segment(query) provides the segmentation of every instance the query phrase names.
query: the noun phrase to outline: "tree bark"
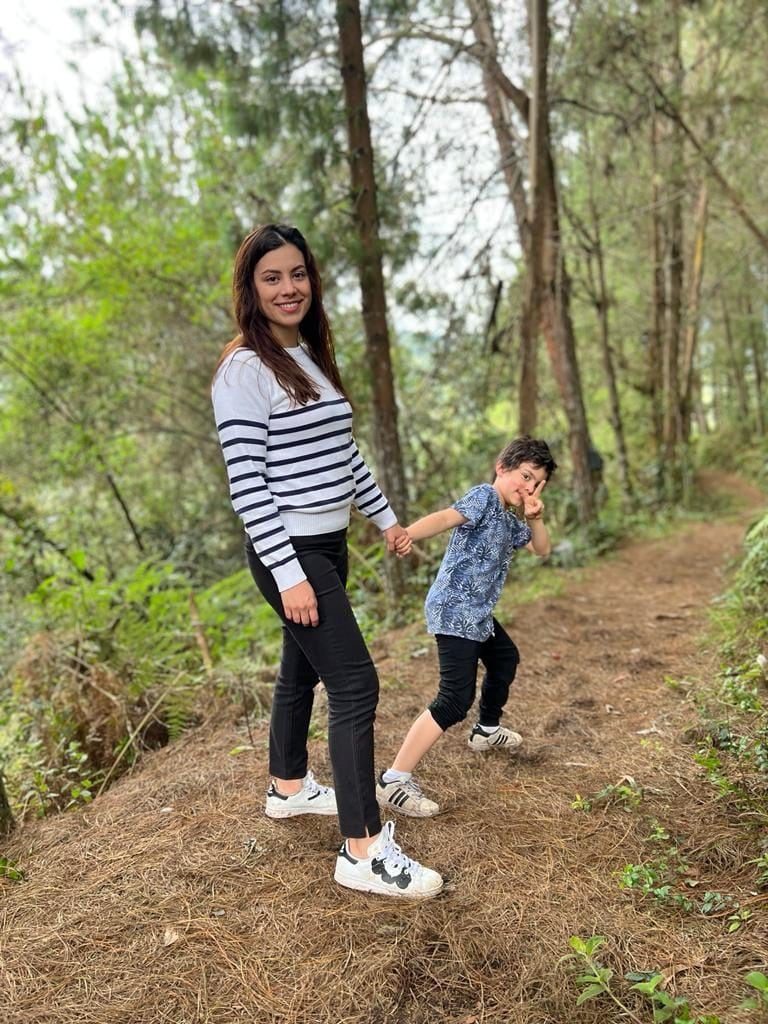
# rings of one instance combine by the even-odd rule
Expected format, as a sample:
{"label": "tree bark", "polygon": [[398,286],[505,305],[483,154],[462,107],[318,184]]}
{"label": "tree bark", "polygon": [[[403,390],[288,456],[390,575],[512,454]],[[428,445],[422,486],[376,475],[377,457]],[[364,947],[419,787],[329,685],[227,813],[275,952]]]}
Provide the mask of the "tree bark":
{"label": "tree bark", "polygon": [[648,351],[648,383],[651,402],[651,416],[653,435],[656,447],[657,458],[660,464],[663,442],[663,337],[666,318],[666,287],[664,271],[664,236],[661,218],[661,196],[659,158],[660,126],[655,112],[651,120],[651,160],[652,164],[651,185],[652,249],[652,304]]}
{"label": "tree bark", "polygon": [[632,500],[632,488],[628,454],[624,432],[619,395],[610,340],[609,317],[609,295],[607,285],[601,234],[600,216],[592,186],[592,178],[590,174],[589,201],[594,236],[592,247],[597,268],[597,291],[594,300],[599,319],[601,352],[609,400],[609,417],[614,435],[621,491],[625,505]]}
{"label": "tree bark", "polygon": [[5,788],[5,780],[2,772],[0,769],[0,836],[8,835],[15,828],[15,822]]}
{"label": "tree bark", "polygon": [[692,406],[692,392],[694,377],[694,363],[697,343],[701,301],[701,289],[703,277],[705,243],[708,209],[708,191],[706,182],[702,182],[696,207],[693,246],[687,307],[687,318],[682,368],[681,397],[681,414],[684,440],[689,438]]}
{"label": "tree bark", "polygon": [[746,301],[746,306],[749,328],[755,384],[756,411],[755,422],[757,432],[759,436],[765,436],[766,432],[765,387],[765,335],[763,326],[761,321],[756,320],[752,308],[751,299],[748,294]]}
{"label": "tree bark", "polygon": [[732,331],[730,314],[724,293],[721,290],[721,304],[723,319],[724,334],[734,388],[737,410],[737,417],[743,428],[748,428],[750,414],[749,409],[749,400],[744,365],[744,354],[742,345],[737,345]]}
{"label": "tree bark", "polygon": [[[337,0],[336,12],[347,125],[354,221],[359,245],[358,265],[367,355],[372,384],[375,457],[380,483],[398,517],[404,520],[407,515],[407,492],[397,422],[398,418],[388,325],[380,240],[374,162],[367,102],[367,88],[363,52],[361,14],[358,0]],[[398,559],[386,558],[385,563],[389,591],[393,598],[400,598],[405,589],[402,566]]]}
{"label": "tree bark", "polygon": [[[683,132],[674,120],[668,127],[666,150],[668,173],[667,196],[666,245],[668,292],[667,318],[663,357],[664,386],[663,471],[666,496],[672,500],[678,500],[683,494],[683,428],[681,412],[680,365],[684,269],[683,200],[685,185],[683,162]],[[674,0],[670,12],[670,68],[668,75],[678,95],[682,89],[683,72],[680,48],[680,0]]]}
{"label": "tree bark", "polygon": [[[500,82],[496,42],[488,0],[467,0],[483,72],[485,97],[498,143],[504,175],[516,219],[528,277],[523,322],[530,325],[529,337],[521,340],[530,346],[523,361],[526,383],[521,380],[521,423],[532,421],[530,410],[523,408],[523,387],[529,401],[533,358],[532,347],[537,328],[543,332],[568,424],[574,489],[579,521],[585,525],[592,520],[594,512],[594,489],[589,467],[590,442],[582,393],[570,307],[570,283],[561,246],[556,172],[550,139],[547,76],[549,36],[546,0],[531,0],[530,12],[535,101],[526,100],[520,89],[515,100]],[[533,172],[535,221],[526,195],[506,104],[511,98],[519,110],[525,109],[529,122],[529,162]],[[531,238],[534,225],[537,237]]]}

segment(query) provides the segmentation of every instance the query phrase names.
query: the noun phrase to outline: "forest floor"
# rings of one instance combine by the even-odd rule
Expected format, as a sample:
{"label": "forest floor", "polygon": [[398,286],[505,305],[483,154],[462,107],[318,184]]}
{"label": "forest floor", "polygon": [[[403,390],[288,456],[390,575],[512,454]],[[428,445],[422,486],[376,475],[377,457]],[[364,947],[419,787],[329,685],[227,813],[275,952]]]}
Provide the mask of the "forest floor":
{"label": "forest floor", "polygon": [[[726,1023],[756,1019],[736,1007],[748,993],[743,975],[768,964],[767,896],[755,886],[756,836],[721,800],[695,761],[696,693],[717,670],[716,656],[702,646],[710,602],[725,588],[728,560],[738,552],[749,517],[766,499],[744,483],[712,476],[704,484],[740,498],[740,512],[683,525],[664,538],[632,541],[588,569],[559,571],[556,595],[515,606],[508,587],[500,616],[521,649],[522,663],[505,720],[526,735],[520,756],[476,755],[466,747],[467,728],[459,726],[427,757],[419,776],[425,791],[438,797],[445,812],[433,820],[397,819],[397,838],[408,852],[447,875],[446,892],[435,900],[414,904],[352,893],[333,884],[332,874],[339,837],[333,817],[275,822],[263,816],[268,726],[264,719],[252,724],[254,747],[234,755],[233,747],[250,742],[236,708],[218,709],[206,723],[144,761],[86,809],[25,825],[5,848],[27,875],[23,882],[0,881],[0,1021],[4,1024],[235,1024],[602,1024],[653,1020],[650,1001],[629,989],[624,972],[659,970],[670,993],[689,998],[693,1014],[718,1014]],[[407,725],[433,695],[436,678],[435,646],[420,622],[380,638],[372,647],[383,685],[377,724],[377,762],[385,768]],[[728,905],[710,914],[680,909],[618,884],[625,865],[684,863],[685,891],[735,897],[752,916],[730,932]],[[615,971],[615,987],[633,1017],[602,996],[576,1008],[577,987],[568,939],[606,936],[598,957]],[[321,705],[311,743],[311,764],[320,780],[330,779]],[[578,796],[594,798],[591,812],[572,807]]]}

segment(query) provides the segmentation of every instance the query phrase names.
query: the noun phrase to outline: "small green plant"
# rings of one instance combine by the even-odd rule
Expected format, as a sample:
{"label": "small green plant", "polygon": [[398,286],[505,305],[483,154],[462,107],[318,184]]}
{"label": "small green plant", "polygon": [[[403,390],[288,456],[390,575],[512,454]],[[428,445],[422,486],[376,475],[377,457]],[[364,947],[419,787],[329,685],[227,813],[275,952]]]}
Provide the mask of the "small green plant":
{"label": "small green plant", "polygon": [[571,809],[587,812],[593,810],[595,806],[600,805],[607,807],[617,806],[628,813],[638,808],[643,799],[643,788],[630,776],[624,776],[618,783],[608,784],[591,796],[583,796],[577,793],[571,804]]}
{"label": "small green plant", "polygon": [[728,916],[727,920],[728,924],[727,931],[729,934],[738,931],[742,925],[752,918],[752,911],[746,908],[741,908]]}
{"label": "small green plant", "polygon": [[716,891],[705,891],[702,897],[700,908],[701,914],[708,915],[718,913],[736,905],[738,909],[738,905],[733,898]]}
{"label": "small green plant", "polygon": [[663,825],[657,822],[653,822],[651,826],[651,831],[644,841],[652,843],[662,843],[670,840],[670,834]]}
{"label": "small green plant", "polygon": [[[573,935],[569,940],[569,945],[574,952],[565,956],[562,960],[575,959],[587,970],[576,977],[576,983],[581,989],[576,1001],[577,1006],[599,996],[606,996],[620,1009],[626,1018],[641,1024],[643,1019],[636,1014],[611,985],[615,975],[612,969],[603,965],[597,960],[595,953],[606,940],[604,936],[593,936],[586,940]],[[720,1024],[719,1017],[708,1014],[693,1016],[688,1000],[682,996],[674,996],[662,989],[663,975],[656,971],[648,972],[632,972],[624,976],[624,981],[636,982],[628,989],[646,997],[651,1003],[653,1024]],[[768,991],[768,978],[764,980]]]}
{"label": "small green plant", "polygon": [[72,741],[67,744],[62,753],[60,762],[52,765],[40,760],[34,768],[29,788],[23,795],[24,806],[30,805],[36,808],[38,816],[44,816],[52,811],[65,810],[90,803],[94,795],[92,790],[103,776],[103,772],[95,772],[86,753],[77,741]]}
{"label": "small green plant", "polygon": [[16,862],[0,855],[0,878],[6,878],[12,881],[23,881],[25,876],[23,871],[16,866]]}
{"label": "small green plant", "polygon": [[760,888],[764,888],[768,887],[768,852],[765,852],[757,858],[748,862],[748,863],[756,865],[758,872],[756,883]]}
{"label": "small green plant", "polygon": [[760,971],[753,971],[745,976],[744,981],[750,986],[755,989],[755,995],[747,998],[740,1004],[740,1008],[747,1009],[756,1009],[762,1011],[763,1014],[768,1013],[768,977]]}
{"label": "small green plant", "polygon": [[638,892],[644,897],[651,899],[660,905],[689,912],[696,910],[696,904],[691,898],[674,888],[685,868],[684,862],[678,858],[677,852],[673,847],[669,852],[678,862],[671,866],[666,860],[653,861],[642,864],[626,864],[619,876],[620,887]]}

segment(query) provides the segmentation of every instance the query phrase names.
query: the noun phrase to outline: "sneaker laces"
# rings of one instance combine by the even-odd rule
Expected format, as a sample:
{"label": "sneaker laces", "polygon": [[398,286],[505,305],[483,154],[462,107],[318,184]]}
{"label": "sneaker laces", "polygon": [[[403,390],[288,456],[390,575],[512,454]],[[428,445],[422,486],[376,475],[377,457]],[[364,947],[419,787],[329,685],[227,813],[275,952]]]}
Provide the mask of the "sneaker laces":
{"label": "sneaker laces", "polygon": [[328,792],[329,787],[323,786],[316,782],[312,771],[308,770],[303,783],[305,791],[309,797],[313,797],[319,793],[324,794]]}
{"label": "sneaker laces", "polygon": [[424,795],[420,786],[413,776],[405,782],[401,782],[400,785],[415,796],[420,797]]}
{"label": "sneaker laces", "polygon": [[422,870],[421,864],[411,859],[404,853],[399,845],[395,843],[393,838],[394,828],[394,822],[388,821],[383,824],[383,838],[382,847],[376,858],[383,861],[388,865],[400,871],[407,871],[413,875]]}

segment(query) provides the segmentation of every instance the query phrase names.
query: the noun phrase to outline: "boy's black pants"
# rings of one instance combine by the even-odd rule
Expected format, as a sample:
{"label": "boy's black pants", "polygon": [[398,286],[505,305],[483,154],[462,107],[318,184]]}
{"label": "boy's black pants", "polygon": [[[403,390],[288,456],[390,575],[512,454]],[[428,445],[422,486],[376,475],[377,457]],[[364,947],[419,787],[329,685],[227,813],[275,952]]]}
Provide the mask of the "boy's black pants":
{"label": "boy's black pants", "polygon": [[482,642],[444,634],[436,634],[440,671],[439,693],[429,706],[429,710],[438,726],[444,731],[465,718],[475,698],[478,662],[482,662],[486,671],[482,684],[479,708],[479,722],[483,725],[498,725],[519,663],[519,651],[504,629],[494,618],[493,623],[494,631],[489,639]]}
{"label": "boy's black pants", "polygon": [[280,594],[272,574],[259,560],[249,540],[245,546],[249,566],[259,590],[283,621],[283,646],[281,662],[273,694],[270,730],[269,771],[274,777],[288,780],[304,778],[307,770],[307,739],[316,682],[322,678],[328,696],[328,726],[329,746],[338,810],[340,831],[344,837],[357,838],[376,834],[382,829],[375,794],[374,761],[374,722],[379,690],[378,676],[345,592],[348,569],[346,529],[329,534],[290,538],[300,563],[317,597],[319,626],[301,626],[285,619]]}

